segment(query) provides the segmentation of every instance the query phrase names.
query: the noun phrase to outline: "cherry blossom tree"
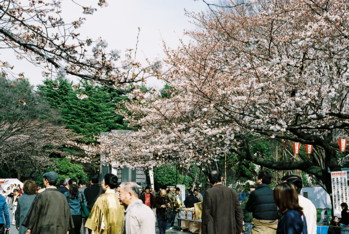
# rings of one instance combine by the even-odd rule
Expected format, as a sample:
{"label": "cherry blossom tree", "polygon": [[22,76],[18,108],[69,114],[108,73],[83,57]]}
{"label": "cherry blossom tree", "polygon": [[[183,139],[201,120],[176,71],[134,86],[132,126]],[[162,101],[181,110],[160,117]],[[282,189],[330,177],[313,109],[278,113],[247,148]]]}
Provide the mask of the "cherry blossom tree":
{"label": "cherry blossom tree", "polygon": [[[104,40],[100,38],[83,38],[80,34],[79,29],[85,21],[83,14],[92,14],[97,10],[96,6],[84,6],[82,1],[71,1],[81,7],[81,12],[77,12],[77,16],[75,20],[68,23],[62,15],[62,0],[0,0],[0,49],[11,49],[16,54],[18,59],[25,59],[36,65],[42,66],[44,70],[44,76],[50,76],[54,73],[57,73],[59,77],[63,77],[67,74],[87,80],[91,80],[110,85],[121,84],[135,81],[139,81],[145,78],[148,72],[154,68],[154,66],[144,67],[139,63],[134,60],[134,51],[129,50],[124,58],[120,61],[120,52],[116,50],[107,50],[108,43]],[[2,76],[10,75],[17,77],[25,77],[24,73],[16,74],[11,73],[13,66],[9,62],[2,58],[0,65]],[[106,0],[98,0],[95,5],[106,6]]]}
{"label": "cherry blossom tree", "polygon": [[[184,44],[178,49],[165,48],[168,56],[165,63],[170,71],[158,77],[169,84],[173,89],[169,98],[160,97],[156,92],[144,93],[136,89],[131,97],[132,103],[126,104],[129,112],[124,113],[129,121],[136,126],[140,126],[139,131],[120,137],[110,136],[101,138],[101,152],[106,152],[111,159],[137,166],[152,166],[168,162],[177,162],[184,166],[190,164],[205,164],[213,162],[226,153],[233,153],[256,164],[276,170],[301,170],[313,176],[331,193],[330,171],[338,170],[347,163],[347,155],[338,152],[337,138],[348,137],[349,119],[349,75],[348,71],[349,45],[349,19],[348,2],[344,0],[307,0],[261,1],[229,1],[226,6],[209,5],[211,12],[191,15],[199,29],[187,33],[192,39],[190,43]],[[304,155],[282,159],[284,160],[267,158],[259,152],[253,152],[251,139],[274,139],[284,145],[286,141],[298,142],[315,145],[315,153],[309,158]],[[122,143],[113,144],[116,139]]]}

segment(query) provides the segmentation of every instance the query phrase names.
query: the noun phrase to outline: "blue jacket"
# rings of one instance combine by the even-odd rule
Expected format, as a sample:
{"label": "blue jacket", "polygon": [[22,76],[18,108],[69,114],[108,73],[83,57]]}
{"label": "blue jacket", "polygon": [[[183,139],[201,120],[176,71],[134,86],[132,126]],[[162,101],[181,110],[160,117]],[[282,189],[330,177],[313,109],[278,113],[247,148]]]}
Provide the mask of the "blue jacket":
{"label": "blue jacket", "polygon": [[[6,229],[7,228],[10,228],[10,218],[8,208],[5,197],[4,198],[1,194],[0,197],[0,224],[5,224]],[[5,221],[4,219],[5,216]]]}
{"label": "blue jacket", "polygon": [[277,234],[307,234],[307,226],[305,216],[300,214],[298,211],[292,210],[288,210],[288,211],[284,213],[279,221],[277,229]]}
{"label": "blue jacket", "polygon": [[67,197],[67,201],[70,208],[71,215],[81,215],[81,202],[84,202],[86,206],[86,201],[85,197],[83,193],[79,192],[78,196],[79,197],[75,199],[71,198],[69,191],[67,192],[66,192],[63,194]]}

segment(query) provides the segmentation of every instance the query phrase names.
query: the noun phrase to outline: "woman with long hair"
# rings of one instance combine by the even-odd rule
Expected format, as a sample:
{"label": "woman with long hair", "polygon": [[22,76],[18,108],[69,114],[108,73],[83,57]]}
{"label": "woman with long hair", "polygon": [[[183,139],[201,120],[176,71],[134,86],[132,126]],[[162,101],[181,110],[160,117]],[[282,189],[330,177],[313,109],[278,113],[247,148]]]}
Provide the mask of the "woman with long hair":
{"label": "woman with long hair", "polygon": [[79,188],[77,184],[73,183],[69,185],[69,191],[65,192],[64,194],[67,198],[68,203],[73,220],[74,226],[74,228],[70,230],[69,231],[70,234],[79,234],[80,232],[81,227],[82,223],[81,206],[81,202],[84,202],[85,200],[83,193],[80,193],[78,189]]}
{"label": "woman with long hair", "polygon": [[278,224],[277,230],[277,234],[307,234],[307,228],[305,216],[303,214],[303,208],[299,206],[298,199],[298,195],[294,186],[289,183],[285,182],[277,185],[274,190],[274,198],[275,202],[279,209],[279,213],[282,214]]}

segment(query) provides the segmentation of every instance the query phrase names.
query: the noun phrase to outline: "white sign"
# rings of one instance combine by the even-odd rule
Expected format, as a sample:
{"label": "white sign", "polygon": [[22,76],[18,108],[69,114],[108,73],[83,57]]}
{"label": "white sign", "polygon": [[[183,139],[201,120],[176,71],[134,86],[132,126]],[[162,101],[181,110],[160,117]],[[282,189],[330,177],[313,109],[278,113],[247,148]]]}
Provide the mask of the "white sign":
{"label": "white sign", "polygon": [[334,216],[338,216],[341,217],[341,208],[340,204],[343,203],[348,203],[348,191],[347,176],[347,172],[345,171],[337,171],[335,172],[331,172],[331,173],[332,195]]}

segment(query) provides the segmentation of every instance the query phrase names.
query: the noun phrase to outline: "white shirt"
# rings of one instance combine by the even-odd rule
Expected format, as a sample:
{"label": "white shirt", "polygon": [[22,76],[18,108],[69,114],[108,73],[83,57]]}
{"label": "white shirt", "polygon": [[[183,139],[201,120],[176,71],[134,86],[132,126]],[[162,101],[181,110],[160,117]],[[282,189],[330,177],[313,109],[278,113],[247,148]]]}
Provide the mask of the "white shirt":
{"label": "white shirt", "polygon": [[126,234],[155,234],[155,217],[154,213],[148,206],[144,205],[142,201],[138,199],[130,204],[128,206],[126,210],[125,223],[126,221]]}
{"label": "white shirt", "polygon": [[310,200],[306,198],[301,195],[298,195],[299,203],[299,204],[303,209],[303,213],[306,218],[307,226],[307,230],[308,234],[316,234],[317,228],[316,224],[317,216],[316,209],[314,205]]}

